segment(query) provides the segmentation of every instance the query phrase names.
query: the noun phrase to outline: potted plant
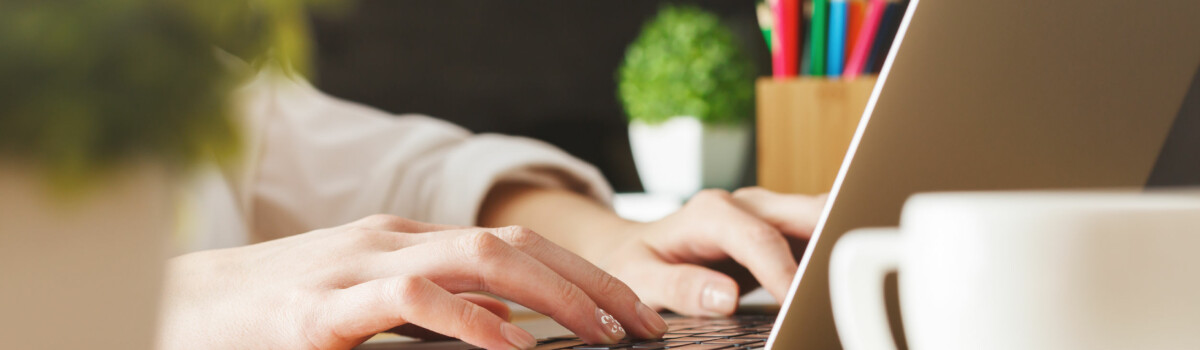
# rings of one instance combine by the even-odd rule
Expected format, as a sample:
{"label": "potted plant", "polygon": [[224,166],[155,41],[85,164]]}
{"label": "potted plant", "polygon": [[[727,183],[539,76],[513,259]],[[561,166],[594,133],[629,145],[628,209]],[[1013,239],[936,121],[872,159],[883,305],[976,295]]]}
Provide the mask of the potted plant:
{"label": "potted plant", "polygon": [[132,0],[117,2],[72,1],[67,4],[31,1],[0,1],[0,145],[0,314],[0,322],[11,335],[2,342],[9,348],[111,348],[144,349],[152,347],[163,266],[174,226],[176,194],[186,173],[206,159],[235,155],[239,137],[229,116],[233,89],[248,76],[220,64],[216,48],[253,60],[268,52],[293,65],[303,64],[304,42],[302,2],[272,1],[253,6],[245,0],[179,1],[167,0]]}
{"label": "potted plant", "polygon": [[693,6],[666,5],[642,30],[641,34],[629,47],[618,73],[620,98],[630,121],[629,133],[635,163],[644,186],[649,193],[686,197],[704,187],[731,188],[739,185],[747,154],[753,109],[753,84],[757,70],[742,49],[731,30],[721,23],[717,16]]}

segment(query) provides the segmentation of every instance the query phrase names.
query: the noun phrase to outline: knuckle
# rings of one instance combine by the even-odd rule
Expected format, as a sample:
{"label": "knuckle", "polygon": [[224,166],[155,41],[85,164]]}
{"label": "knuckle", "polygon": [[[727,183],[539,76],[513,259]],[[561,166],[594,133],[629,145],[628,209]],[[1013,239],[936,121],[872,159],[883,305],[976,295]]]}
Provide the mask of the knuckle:
{"label": "knuckle", "polygon": [[783,240],[783,238],[779,232],[774,228],[763,226],[756,226],[745,229],[744,233],[744,237],[755,242],[774,242]]}
{"label": "knuckle", "polygon": [[573,306],[579,306],[588,305],[591,301],[590,297],[589,297],[577,287],[569,282],[563,281],[557,289],[559,289],[557,295],[563,296],[559,300],[561,307],[555,309],[560,310],[571,310]]}
{"label": "knuckle", "polygon": [[498,258],[502,253],[507,245],[504,241],[492,234],[487,232],[475,232],[465,236],[458,242],[458,246],[465,257],[472,261],[478,262],[489,261]]}
{"label": "knuckle", "polygon": [[697,296],[700,290],[694,290],[697,279],[690,275],[687,270],[680,268],[676,268],[667,273],[663,281],[666,282],[662,287],[665,295],[681,297],[688,300],[688,296]]}
{"label": "knuckle", "polygon": [[381,237],[381,233],[375,230],[366,228],[356,227],[348,229],[342,236],[354,243],[361,244],[369,244],[378,241]]}
{"label": "knuckle", "polygon": [[695,197],[700,198],[718,200],[728,199],[730,195],[727,191],[719,189],[706,189],[697,193]]}
{"label": "knuckle", "polygon": [[422,302],[422,298],[425,293],[425,286],[421,277],[414,275],[403,275],[391,280],[383,286],[381,294],[379,297],[383,298],[383,303],[395,303],[398,305],[416,305]]}
{"label": "knuckle", "polygon": [[400,231],[407,227],[408,220],[397,216],[386,214],[373,214],[364,219],[369,224],[374,225],[389,230],[396,231]]}
{"label": "knuckle", "polygon": [[720,205],[723,203],[727,203],[731,202],[731,195],[726,191],[718,189],[705,189],[694,195],[691,200],[688,201],[687,206],[705,206]]}
{"label": "knuckle", "polygon": [[461,303],[457,306],[457,324],[461,327],[469,329],[477,325],[481,321],[482,315],[480,314],[478,309],[469,303]]}
{"label": "knuckle", "polygon": [[601,295],[615,297],[621,297],[633,291],[625,284],[613,276],[599,271],[595,284],[597,291]]}
{"label": "knuckle", "polygon": [[377,214],[368,215],[365,219],[369,221],[376,222],[385,222],[396,217],[388,214],[377,213]]}
{"label": "knuckle", "polygon": [[320,349],[329,347],[329,344],[334,344],[348,340],[350,337],[342,335],[339,329],[335,325],[330,325],[331,321],[327,318],[316,315],[308,315],[300,318],[302,334],[310,349]]}
{"label": "knuckle", "polygon": [[538,244],[542,239],[542,237],[532,230],[521,226],[508,226],[496,230],[496,235],[515,247],[528,247]]}

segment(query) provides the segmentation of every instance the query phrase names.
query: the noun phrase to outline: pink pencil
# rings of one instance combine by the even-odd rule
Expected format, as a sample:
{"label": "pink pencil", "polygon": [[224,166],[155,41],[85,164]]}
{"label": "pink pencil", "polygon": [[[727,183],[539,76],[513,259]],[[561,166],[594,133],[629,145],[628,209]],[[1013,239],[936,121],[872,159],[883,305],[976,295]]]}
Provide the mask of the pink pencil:
{"label": "pink pencil", "polygon": [[886,5],[885,0],[871,0],[866,11],[865,18],[863,19],[862,26],[858,33],[858,37],[843,71],[843,78],[848,80],[853,79],[862,72],[863,66],[866,60],[875,39],[876,33]]}
{"label": "pink pencil", "polygon": [[773,34],[776,39],[773,57],[774,63],[775,77],[793,77],[797,75],[798,51],[798,28],[799,0],[775,0],[773,5],[775,13],[775,26]]}

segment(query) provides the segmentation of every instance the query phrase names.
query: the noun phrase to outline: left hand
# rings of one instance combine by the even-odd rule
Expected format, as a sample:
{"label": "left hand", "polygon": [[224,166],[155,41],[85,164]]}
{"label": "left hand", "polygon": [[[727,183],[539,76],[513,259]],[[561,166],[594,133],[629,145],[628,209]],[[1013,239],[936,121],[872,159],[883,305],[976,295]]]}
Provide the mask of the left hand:
{"label": "left hand", "polygon": [[783,300],[797,270],[797,254],[812,233],[825,202],[826,195],[812,196],[779,194],[760,188],[747,188],[731,193],[719,190],[705,190],[696,195],[679,211],[657,222],[634,224],[622,234],[628,236],[606,241],[615,243],[610,246],[598,246],[588,252],[588,258],[629,285],[651,307],[668,309],[686,315],[721,316],[732,314],[736,309],[739,291],[748,291],[759,283],[778,300]]}
{"label": "left hand", "polygon": [[500,301],[479,295],[462,293],[482,291],[505,297],[551,317],[590,343],[616,343],[628,335],[654,339],[666,332],[667,324],[648,307],[640,303],[632,290],[612,276],[530,230],[513,226],[502,228],[462,228],[430,224],[384,215],[375,215],[351,223],[247,246],[197,252],[175,257],[168,262],[159,343],[160,349],[229,348],[300,349],[350,349],[378,332],[393,330],[408,334],[436,332],[491,349],[533,348],[536,339],[507,320],[508,310]]}

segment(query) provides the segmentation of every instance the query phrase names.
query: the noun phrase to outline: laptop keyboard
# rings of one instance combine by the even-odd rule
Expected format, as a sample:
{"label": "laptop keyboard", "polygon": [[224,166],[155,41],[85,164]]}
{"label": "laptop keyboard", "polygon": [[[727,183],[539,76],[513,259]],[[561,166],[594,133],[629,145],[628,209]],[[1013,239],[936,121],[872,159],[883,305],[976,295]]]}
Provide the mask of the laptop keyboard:
{"label": "laptop keyboard", "polygon": [[720,319],[665,316],[670,330],[660,339],[640,340],[626,339],[617,344],[589,345],[576,337],[571,336],[540,339],[535,349],[541,350],[558,349],[587,349],[596,350],[617,349],[640,350],[668,349],[675,350],[712,350],[723,349],[736,350],[763,349],[776,317],[765,315],[740,315]]}

